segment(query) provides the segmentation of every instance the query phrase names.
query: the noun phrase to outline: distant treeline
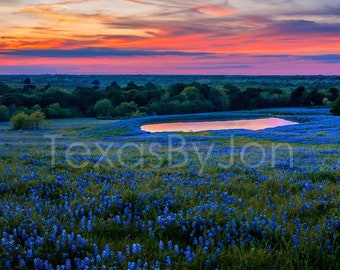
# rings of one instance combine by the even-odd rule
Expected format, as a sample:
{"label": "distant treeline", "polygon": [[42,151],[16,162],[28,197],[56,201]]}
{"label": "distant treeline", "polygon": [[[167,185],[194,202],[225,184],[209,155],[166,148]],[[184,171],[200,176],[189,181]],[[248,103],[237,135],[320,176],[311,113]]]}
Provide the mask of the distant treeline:
{"label": "distant treeline", "polygon": [[220,87],[212,87],[206,84],[196,82],[190,83],[175,83],[166,87],[160,87],[150,82],[139,86],[132,81],[123,87],[115,82],[103,88],[98,80],[94,80],[90,87],[77,87],[71,91],[48,84],[43,87],[37,87],[31,82],[30,78],[26,78],[23,82],[21,87],[15,89],[5,84],[0,82],[0,120],[5,121],[19,112],[31,113],[38,110],[42,110],[48,118],[90,117],[107,118],[116,117],[114,118],[135,117],[149,115],[184,114],[204,112],[213,112],[233,110],[250,110],[263,108],[332,105],[333,114],[340,114],[339,104],[340,104],[339,92],[337,88],[322,89],[322,88],[307,89],[303,86],[284,91],[277,87],[269,86],[241,89],[231,83]]}

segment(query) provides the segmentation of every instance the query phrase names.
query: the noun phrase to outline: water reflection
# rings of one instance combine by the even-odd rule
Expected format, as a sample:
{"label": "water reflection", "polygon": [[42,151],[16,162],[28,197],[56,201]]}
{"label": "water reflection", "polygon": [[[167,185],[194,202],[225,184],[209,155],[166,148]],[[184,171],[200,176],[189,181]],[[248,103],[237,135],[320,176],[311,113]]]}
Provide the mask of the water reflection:
{"label": "water reflection", "polygon": [[180,122],[172,123],[150,124],[141,126],[141,130],[149,132],[194,132],[210,130],[221,130],[240,129],[253,130],[253,131],[282,126],[291,125],[297,124],[297,123],[278,118],[262,118],[264,119],[246,120],[218,121],[194,122]]}

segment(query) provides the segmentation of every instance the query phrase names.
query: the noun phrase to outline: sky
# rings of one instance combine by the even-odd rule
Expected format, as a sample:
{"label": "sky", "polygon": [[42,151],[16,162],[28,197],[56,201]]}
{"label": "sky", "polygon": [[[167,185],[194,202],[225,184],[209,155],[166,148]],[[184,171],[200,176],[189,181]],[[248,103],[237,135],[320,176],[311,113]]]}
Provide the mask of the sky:
{"label": "sky", "polygon": [[195,1],[175,0],[160,1],[154,0],[37,0],[0,0],[0,74],[194,74],[241,75],[340,75],[340,0],[335,0],[199,0]]}

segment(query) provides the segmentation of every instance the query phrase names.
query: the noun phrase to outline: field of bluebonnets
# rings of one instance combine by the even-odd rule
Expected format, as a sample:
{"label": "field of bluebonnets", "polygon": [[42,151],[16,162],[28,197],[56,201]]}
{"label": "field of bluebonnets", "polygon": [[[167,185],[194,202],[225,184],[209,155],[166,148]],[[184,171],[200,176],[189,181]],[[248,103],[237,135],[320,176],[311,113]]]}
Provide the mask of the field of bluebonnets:
{"label": "field of bluebonnets", "polygon": [[12,131],[7,123],[0,126],[0,177],[0,223],[1,233],[0,252],[1,268],[14,269],[228,269],[340,269],[340,117],[331,116],[327,109],[294,109],[290,108],[249,112],[189,115],[191,119],[247,119],[272,115],[301,123],[296,125],[256,131],[237,130],[190,133],[160,133],[150,134],[140,131],[139,126],[144,123],[184,120],[181,116],[140,118],[120,121],[101,121],[84,119],[57,120],[47,123],[42,131]]}

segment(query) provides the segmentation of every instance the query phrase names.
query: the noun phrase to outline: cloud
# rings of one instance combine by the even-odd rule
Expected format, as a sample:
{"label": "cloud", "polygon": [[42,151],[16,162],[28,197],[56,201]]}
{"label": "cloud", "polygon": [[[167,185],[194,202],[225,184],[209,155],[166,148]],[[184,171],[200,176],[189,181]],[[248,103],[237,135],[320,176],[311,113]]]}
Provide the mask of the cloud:
{"label": "cloud", "polygon": [[330,34],[339,35],[340,31],[340,24],[325,24],[317,23],[313,21],[301,20],[290,20],[286,21],[282,21],[276,22],[269,26],[269,32],[273,34],[278,34],[282,33],[291,35],[312,34],[318,34],[323,35]]}
{"label": "cloud", "polygon": [[64,50],[22,50],[0,51],[0,54],[6,55],[19,56],[40,57],[63,58],[78,58],[89,57],[87,58],[96,57],[100,57],[119,56],[123,57],[140,56],[198,56],[198,57],[210,55],[210,53],[202,52],[192,52],[170,51],[161,51],[127,50],[120,50],[108,48],[80,48],[82,49]]}
{"label": "cloud", "polygon": [[[254,68],[254,66],[252,65],[241,64],[239,65],[235,65],[229,64],[231,65],[221,64],[210,64],[212,65],[198,66],[194,67],[195,70],[203,70],[207,71],[207,70],[211,71],[215,70],[219,72],[220,72],[223,70],[239,70],[246,69],[248,70]],[[189,70],[194,68],[192,67],[188,66],[186,67],[182,67],[183,70]]]}
{"label": "cloud", "polygon": [[[262,75],[287,75],[310,74],[320,74],[329,75],[340,74],[340,64],[326,63],[321,61],[328,60],[330,56],[324,55],[297,56],[285,55],[263,55],[262,57],[246,54],[223,54],[210,56],[208,55],[202,57],[177,55],[155,55],[151,56],[137,55],[133,57],[125,56],[95,57],[84,57],[72,58],[62,57],[54,58],[29,56],[25,57],[13,55],[0,55],[0,73],[7,74],[43,74],[50,73],[63,74],[67,73],[78,74],[172,74],[206,74]],[[331,59],[339,59],[339,55],[334,55]]]}
{"label": "cloud", "polygon": [[[5,74],[43,74],[41,73],[48,74],[55,74],[60,73],[61,67],[56,67],[44,65],[34,65],[36,66],[28,65],[15,65],[13,66],[0,66],[0,73]],[[71,73],[75,71],[74,68],[67,67],[65,68],[64,68],[62,72],[65,73]]]}
{"label": "cloud", "polygon": [[[333,15],[338,16],[340,12],[340,3],[337,1],[327,0],[325,0],[321,2],[319,1],[308,1],[302,2],[304,1],[294,1],[294,3],[293,4],[291,0],[286,2],[290,2],[288,7],[290,7],[289,9],[285,9],[278,12],[280,15],[295,16],[317,16],[315,17],[326,15],[330,16]],[[294,7],[296,8],[292,8],[292,6]],[[281,1],[284,2],[286,1]]]}
{"label": "cloud", "polygon": [[239,58],[246,57],[249,59],[253,59],[256,63],[263,62],[278,62],[289,61],[293,62],[303,60],[320,63],[340,63],[340,54],[332,54],[310,55],[291,55],[287,54],[275,55],[266,54],[258,55],[251,55],[247,54],[249,55],[233,55],[227,57],[232,57]]}
{"label": "cloud", "polygon": [[340,54],[328,54],[324,55],[316,55],[304,56],[298,57],[304,60],[317,61],[315,62],[326,63],[332,63],[336,64],[340,63]]}

